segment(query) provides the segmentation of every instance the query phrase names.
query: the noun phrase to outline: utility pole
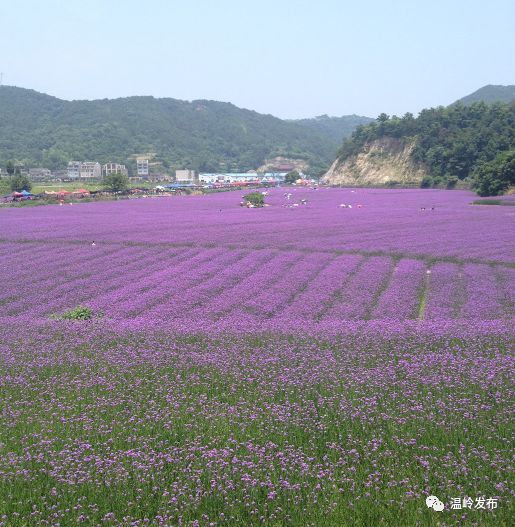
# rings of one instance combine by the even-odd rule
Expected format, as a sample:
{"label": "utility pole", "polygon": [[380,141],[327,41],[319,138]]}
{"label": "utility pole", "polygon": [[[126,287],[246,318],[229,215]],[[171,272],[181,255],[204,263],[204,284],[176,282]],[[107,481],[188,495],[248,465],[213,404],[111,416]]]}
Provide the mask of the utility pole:
{"label": "utility pole", "polygon": [[3,72],[0,72],[0,86],[4,85],[3,84]]}

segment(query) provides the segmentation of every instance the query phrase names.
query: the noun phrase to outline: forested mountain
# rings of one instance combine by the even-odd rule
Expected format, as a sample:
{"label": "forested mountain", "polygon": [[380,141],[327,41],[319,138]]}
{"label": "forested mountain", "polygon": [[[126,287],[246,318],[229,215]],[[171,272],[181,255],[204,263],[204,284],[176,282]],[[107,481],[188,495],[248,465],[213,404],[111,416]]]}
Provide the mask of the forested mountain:
{"label": "forested mountain", "polygon": [[304,119],[293,121],[299,124],[321,134],[338,143],[339,147],[346,137],[350,136],[357,126],[369,123],[375,120],[372,118],[355,115],[348,115],[340,117],[330,117],[326,115],[322,115],[317,117],[309,119]]}
{"label": "forested mountain", "polygon": [[468,95],[458,100],[454,104],[460,103],[465,105],[469,105],[475,102],[496,103],[494,102],[509,103],[515,100],[515,85],[487,85]]}
{"label": "forested mountain", "polygon": [[[460,180],[468,180],[474,189],[482,195],[496,195],[502,193],[510,186],[515,184],[515,102],[510,104],[476,102],[469,106],[461,105],[425,109],[416,118],[409,113],[400,118],[381,114],[374,123],[358,127],[344,143],[339,151],[337,160],[330,171],[338,177],[338,167],[344,167],[349,165],[348,161],[371,149],[378,141],[387,144],[389,139],[394,140],[395,147],[398,151],[403,145],[409,145],[408,151],[411,162],[425,171],[426,175],[422,182],[422,186],[445,185],[452,187]],[[376,155],[380,157],[389,156],[388,147]]]}
{"label": "forested mountain", "polygon": [[154,152],[156,161],[160,161],[165,169],[172,170],[185,167],[205,171],[255,169],[267,158],[282,156],[307,160],[313,172],[321,171],[333,160],[343,137],[350,134],[356,125],[369,119],[355,116],[339,118],[321,127],[317,120],[287,121],[271,116],[239,108],[229,103],[201,100],[189,102],[169,98],[137,97],[88,101],[66,101],[30,90],[8,86],[0,86],[0,166],[4,166],[9,159],[23,162],[28,166],[42,166],[54,169],[64,168],[70,159],[123,162],[132,168],[135,154]]}

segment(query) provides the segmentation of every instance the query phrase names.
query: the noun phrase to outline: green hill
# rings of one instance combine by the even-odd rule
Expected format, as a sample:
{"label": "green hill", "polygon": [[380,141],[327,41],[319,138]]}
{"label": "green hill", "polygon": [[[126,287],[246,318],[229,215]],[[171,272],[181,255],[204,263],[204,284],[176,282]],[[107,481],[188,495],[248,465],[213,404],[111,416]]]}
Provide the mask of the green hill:
{"label": "green hill", "polygon": [[487,85],[468,95],[458,100],[454,104],[460,103],[464,105],[469,105],[475,102],[496,103],[494,102],[509,103],[515,100],[515,85]]}
{"label": "green hill", "polygon": [[[515,102],[509,104],[476,102],[469,105],[454,105],[423,110],[418,117],[408,114],[400,118],[381,114],[374,123],[358,127],[343,144],[334,163],[325,177],[329,182],[340,183],[350,174],[357,182],[366,180],[366,176],[372,172],[370,164],[380,168],[374,172],[376,179],[388,173],[400,173],[406,167],[425,175],[421,180],[422,186],[443,186],[452,187],[461,181],[468,182],[480,195],[499,195],[515,184]],[[402,156],[403,167],[393,166],[399,163],[399,152]],[[383,178],[382,184],[389,183]]]}
{"label": "green hill", "polygon": [[340,144],[346,137],[350,136],[357,126],[369,123],[375,120],[372,118],[355,115],[350,115],[339,117],[331,117],[326,115],[322,115],[317,117],[309,119],[304,119],[293,121],[322,135]]}
{"label": "green hill", "polygon": [[12,158],[29,166],[43,166],[53,169],[64,168],[70,159],[124,162],[132,169],[134,165],[134,155],[149,152],[156,152],[155,160],[160,161],[167,170],[186,167],[204,171],[231,170],[247,170],[256,168],[267,158],[282,156],[307,160],[313,171],[319,171],[328,166],[334,157],[343,137],[348,136],[357,124],[369,120],[355,116],[338,118],[327,126],[319,126],[317,119],[306,119],[299,121],[288,121],[237,107],[230,103],[202,100],[189,102],[169,98],[135,97],[86,101],[66,101],[31,90],[9,86],[0,86],[0,167]]}

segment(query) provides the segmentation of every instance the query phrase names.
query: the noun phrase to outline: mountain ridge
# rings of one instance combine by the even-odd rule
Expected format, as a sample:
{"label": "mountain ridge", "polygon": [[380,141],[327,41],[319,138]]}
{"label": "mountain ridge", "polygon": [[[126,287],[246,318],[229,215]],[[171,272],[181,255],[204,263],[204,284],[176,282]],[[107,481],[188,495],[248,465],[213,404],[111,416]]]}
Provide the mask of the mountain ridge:
{"label": "mountain ridge", "polygon": [[322,124],[309,119],[297,120],[283,120],[271,115],[237,107],[233,103],[201,99],[186,101],[170,98],[157,98],[145,95],[107,99],[69,101],[28,89],[9,86],[0,86],[0,167],[12,158],[33,166],[45,166],[49,168],[64,168],[70,159],[93,159],[103,162],[124,162],[130,166],[135,155],[141,152],[156,152],[156,160],[167,171],[185,167],[205,171],[249,170],[257,168],[265,159],[280,156],[302,159],[308,162],[312,171],[319,172],[328,167],[344,137],[348,136],[357,125],[372,121],[369,117],[353,116],[325,119]]}
{"label": "mountain ridge", "polygon": [[509,103],[515,100],[515,85],[485,85],[474,92],[459,99],[453,103],[453,105],[458,104],[469,105],[475,102],[496,103],[494,102]]}

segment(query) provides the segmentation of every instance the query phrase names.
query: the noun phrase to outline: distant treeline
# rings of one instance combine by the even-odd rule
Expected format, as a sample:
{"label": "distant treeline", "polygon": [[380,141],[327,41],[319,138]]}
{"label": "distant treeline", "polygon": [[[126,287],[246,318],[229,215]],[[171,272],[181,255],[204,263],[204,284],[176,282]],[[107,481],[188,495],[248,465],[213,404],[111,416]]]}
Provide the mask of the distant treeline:
{"label": "distant treeline", "polygon": [[510,186],[515,184],[515,103],[505,104],[497,103],[489,105],[481,101],[468,106],[460,104],[423,110],[417,118],[408,112],[402,118],[381,114],[374,123],[358,127],[343,144],[338,153],[339,160],[343,160],[360,152],[367,143],[386,137],[392,137],[403,140],[415,140],[415,147],[411,154],[414,161],[424,165],[429,175],[422,180],[422,186],[428,187],[444,185],[451,188],[460,180],[469,180],[473,189],[482,196],[502,194]]}

